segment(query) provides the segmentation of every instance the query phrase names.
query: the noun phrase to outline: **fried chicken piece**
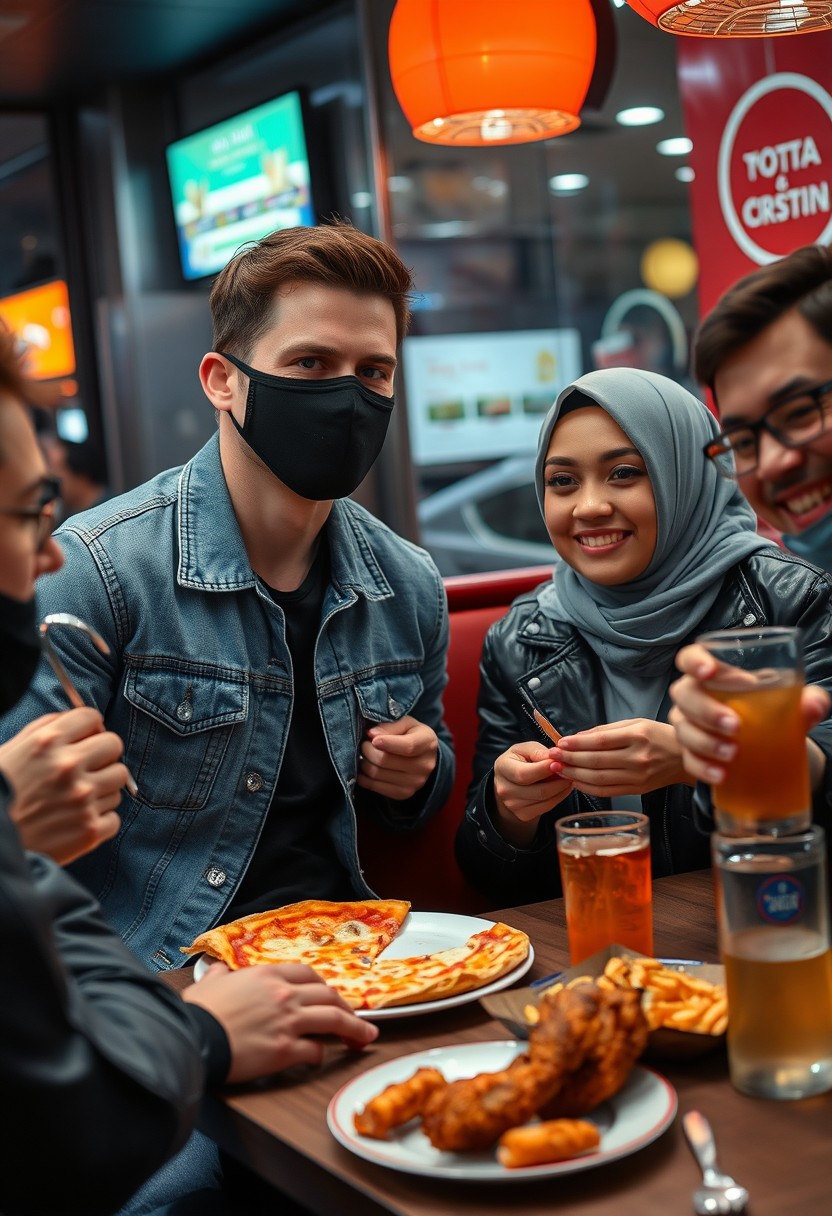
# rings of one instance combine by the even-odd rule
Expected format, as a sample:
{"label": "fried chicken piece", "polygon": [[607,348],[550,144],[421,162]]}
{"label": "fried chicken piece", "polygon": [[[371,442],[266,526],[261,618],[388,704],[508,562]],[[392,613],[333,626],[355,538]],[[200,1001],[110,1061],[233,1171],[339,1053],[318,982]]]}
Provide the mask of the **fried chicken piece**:
{"label": "fried chicken piece", "polygon": [[393,1128],[401,1126],[421,1114],[429,1096],[448,1083],[442,1073],[434,1068],[420,1068],[406,1081],[390,1085],[367,1103],[362,1111],[354,1116],[354,1127],[360,1135],[383,1140]]}
{"label": "fried chicken piece", "polygon": [[497,1149],[497,1160],[507,1168],[517,1168],[532,1165],[556,1162],[571,1158],[598,1146],[600,1142],[600,1132],[596,1125],[588,1121],[571,1119],[559,1119],[510,1129],[500,1137]]}
{"label": "fried chicken piece", "polygon": [[447,1151],[482,1150],[493,1145],[505,1131],[528,1121],[560,1088],[566,1076],[579,1067],[592,1041],[597,1021],[597,1000],[593,997],[594,985],[559,991],[555,998],[541,1002],[539,1022],[530,1036],[529,1051],[520,1056],[506,1069],[452,1082],[429,1098],[423,1114],[423,1130],[435,1148]]}
{"label": "fried chicken piece", "polygon": [[648,1025],[641,1006],[641,994],[638,990],[617,988],[611,990],[595,989],[601,996],[584,1058],[579,1068],[566,1077],[554,1096],[543,1104],[539,1113],[543,1119],[574,1118],[587,1114],[622,1088],[636,1060],[644,1050],[648,1035]]}
{"label": "fried chicken piece", "polygon": [[491,1146],[508,1127],[528,1120],[553,1088],[535,1067],[527,1054],[519,1057],[506,1069],[496,1073],[484,1073],[471,1078],[454,1081],[430,1097],[423,1113],[423,1130],[435,1148],[447,1151],[463,1151],[483,1149]]}

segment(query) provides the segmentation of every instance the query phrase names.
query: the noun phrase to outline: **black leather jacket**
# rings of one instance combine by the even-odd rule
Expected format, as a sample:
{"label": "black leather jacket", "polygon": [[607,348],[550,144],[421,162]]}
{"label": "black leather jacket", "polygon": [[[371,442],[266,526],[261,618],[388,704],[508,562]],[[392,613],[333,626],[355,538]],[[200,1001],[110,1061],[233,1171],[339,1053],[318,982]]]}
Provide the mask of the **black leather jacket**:
{"label": "black leather jacket", "polygon": [[193,1126],[207,1071],[209,1079],[224,1079],[230,1059],[225,1033],[207,1011],[185,1004],[174,991],[148,972],[107,925],[91,895],[51,861],[37,854],[25,854],[6,809],[10,790],[0,774],[0,939],[3,951],[0,1002],[0,1089],[5,1115],[0,1144],[0,1211],[6,1216],[105,1216],[117,1210],[149,1175],[183,1144]]}
{"label": "black leather jacket", "polygon": [[[538,588],[516,599],[506,616],[492,626],[485,641],[480,668],[479,732],[467,810],[456,837],[456,856],[465,875],[497,907],[559,896],[561,889],[553,826],[557,817],[610,804],[575,792],[540,819],[536,835],[529,849],[517,849],[505,841],[494,826],[493,763],[499,755],[520,740],[542,737],[521,709],[520,685],[562,734],[568,735],[605,722],[601,670],[596,658],[575,627],[544,617],[538,606]],[[728,572],[714,606],[688,640],[708,630],[770,624],[802,627],[807,681],[832,689],[832,579],[796,557],[773,547],[755,553]],[[699,819],[695,823],[692,787],[681,784],[655,790],[643,796],[643,806],[651,821],[653,874],[659,876],[710,866],[709,838]],[[828,825],[832,808],[832,765],[828,765],[821,788],[815,793],[814,819]],[[832,757],[832,720],[813,730],[812,737],[827,755]],[[666,695],[658,719],[666,720],[671,703]]]}

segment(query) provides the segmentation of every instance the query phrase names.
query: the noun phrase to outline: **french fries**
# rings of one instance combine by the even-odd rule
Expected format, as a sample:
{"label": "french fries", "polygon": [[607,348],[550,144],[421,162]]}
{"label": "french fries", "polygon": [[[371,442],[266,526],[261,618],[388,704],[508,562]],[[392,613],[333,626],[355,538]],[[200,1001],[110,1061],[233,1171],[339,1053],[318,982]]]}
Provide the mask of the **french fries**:
{"label": "french fries", "polygon": [[[588,975],[578,976],[566,984],[560,983],[546,990],[553,993],[564,987],[574,987],[583,983],[595,982],[602,987],[622,986],[643,990],[642,1004],[650,1030],[663,1027],[701,1034],[722,1035],[727,1028],[728,1012],[725,985],[715,985],[684,972],[668,968],[655,959],[641,957],[629,959],[614,957],[608,960],[602,976],[596,978]],[[524,1012],[528,1024],[536,1024],[540,1016],[535,1005],[526,1005]]]}

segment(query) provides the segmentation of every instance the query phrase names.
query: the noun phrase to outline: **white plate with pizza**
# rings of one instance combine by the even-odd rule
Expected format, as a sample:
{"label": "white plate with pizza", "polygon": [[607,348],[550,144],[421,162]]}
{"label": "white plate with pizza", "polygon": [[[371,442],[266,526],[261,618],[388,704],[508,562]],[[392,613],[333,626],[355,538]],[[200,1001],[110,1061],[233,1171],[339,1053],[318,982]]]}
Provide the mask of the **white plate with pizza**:
{"label": "white plate with pizza", "polygon": [[471,1002],[513,984],[528,972],[535,956],[527,935],[506,925],[476,917],[438,912],[411,912],[406,901],[372,900],[339,904],[322,901],[307,901],[242,919],[202,934],[186,952],[206,951],[196,962],[194,978],[199,981],[213,958],[220,958],[233,967],[270,962],[300,961],[313,967],[342,994],[358,1015],[377,1021],[423,1014]]}
{"label": "white plate with pizza", "polygon": [[415,1120],[391,1132],[385,1141],[359,1135],[354,1126],[354,1116],[387,1086],[407,1079],[419,1068],[437,1068],[449,1081],[506,1068],[527,1046],[523,1043],[508,1040],[440,1047],[390,1060],[356,1076],[332,1098],[326,1115],[331,1134],[347,1149],[366,1160],[402,1172],[431,1177],[479,1182],[507,1182],[568,1174],[598,1167],[636,1152],[658,1138],[674,1121],[678,1105],[676,1092],[666,1080],[652,1070],[637,1064],[622,1089],[584,1118],[596,1124],[601,1135],[598,1149],[561,1161],[509,1169],[498,1162],[494,1150],[483,1152],[443,1152],[433,1147]]}

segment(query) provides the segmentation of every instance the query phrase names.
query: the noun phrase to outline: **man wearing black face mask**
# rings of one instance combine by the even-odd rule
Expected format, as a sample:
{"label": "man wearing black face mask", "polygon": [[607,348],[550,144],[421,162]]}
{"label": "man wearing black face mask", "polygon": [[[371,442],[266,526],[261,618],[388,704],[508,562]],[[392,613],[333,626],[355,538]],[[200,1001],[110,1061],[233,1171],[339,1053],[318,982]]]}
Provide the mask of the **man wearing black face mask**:
{"label": "man wearing black face mask", "polygon": [[[406,329],[412,277],[392,249],[342,223],[275,233],[237,256],[216,279],[211,295],[215,345],[199,367],[202,387],[219,416],[218,433],[187,466],[70,520],[57,532],[66,555],[66,568],[38,590],[40,613],[73,608],[111,645],[107,660],[67,631],[55,640],[84,701],[100,709],[109,728],[126,740],[125,760],[140,790],[121,799],[119,835],[73,865],[75,874],[100,898],[112,923],[149,967],[164,970],[182,965],[181,947],[216,923],[307,897],[342,899],[370,897],[357,854],[357,819],[368,814],[403,832],[421,824],[446,800],[454,766],[441,710],[448,628],[443,586],[430,557],[393,534],[347,496],[360,484],[381,449],[392,411],[397,348]],[[44,670],[7,729],[62,704],[60,689]]]}
{"label": "man wearing black face mask", "polygon": [[[7,809],[15,791],[0,763],[0,929],[6,972],[0,1004],[0,1092],[9,1113],[0,1142],[0,1210],[7,1216],[108,1216],[184,1142],[192,1127],[205,1082],[245,1081],[294,1065],[319,1062],[324,1048],[315,1036],[334,1033],[356,1048],[373,1040],[376,1029],[360,1019],[306,967],[264,967],[234,973],[218,966],[185,993],[187,1004],[140,963],[108,925],[88,892],[46,857],[24,853]],[[54,577],[63,560],[50,529],[54,491],[22,400],[24,390],[10,333],[0,324],[0,714],[10,709],[24,693],[39,659],[33,586],[37,575]],[[203,1173],[186,1210],[205,1216],[220,1209],[221,1197]],[[118,764],[121,782],[127,770]]]}

